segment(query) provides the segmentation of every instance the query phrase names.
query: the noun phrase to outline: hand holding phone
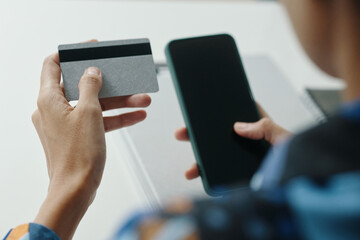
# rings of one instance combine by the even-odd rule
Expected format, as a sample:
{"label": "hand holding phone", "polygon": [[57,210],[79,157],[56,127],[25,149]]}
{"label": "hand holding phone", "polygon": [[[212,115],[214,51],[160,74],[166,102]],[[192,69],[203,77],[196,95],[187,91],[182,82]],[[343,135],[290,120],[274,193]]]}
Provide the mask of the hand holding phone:
{"label": "hand holding phone", "polygon": [[[265,136],[265,140],[269,142],[272,145],[276,144],[276,143],[281,141],[291,135],[291,133],[285,129],[273,122],[269,116],[262,108],[258,103],[258,108],[262,119],[254,124],[248,123],[244,123],[236,122],[234,125],[234,130],[238,135],[246,138],[255,139],[261,136]],[[200,176],[198,167],[195,162],[185,173],[186,179],[190,180],[198,178]],[[182,141],[190,141],[186,127],[183,127],[176,130],[174,135],[177,140]],[[248,124],[249,128],[239,128],[237,123],[244,124]],[[209,131],[211,132],[211,128]]]}
{"label": "hand holding phone", "polygon": [[252,95],[241,60],[234,40],[231,36],[224,34],[202,37],[176,40],[169,43],[166,49],[166,54],[169,67],[192,145],[199,170],[205,190],[209,195],[217,196],[236,189],[247,186],[252,176],[259,166],[269,147],[269,143],[264,140],[251,140],[239,136],[233,131],[234,122],[238,121],[247,122],[256,122],[260,120],[260,115]]}

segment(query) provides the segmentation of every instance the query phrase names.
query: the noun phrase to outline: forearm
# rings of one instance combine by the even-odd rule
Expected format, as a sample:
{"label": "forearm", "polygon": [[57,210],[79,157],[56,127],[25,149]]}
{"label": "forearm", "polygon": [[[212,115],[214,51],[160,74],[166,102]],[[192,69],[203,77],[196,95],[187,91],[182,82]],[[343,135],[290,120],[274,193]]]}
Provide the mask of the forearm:
{"label": "forearm", "polygon": [[50,186],[48,194],[40,209],[38,214],[34,221],[34,223],[40,224],[49,228],[58,234],[60,238],[64,240],[71,239],[75,232],[79,223],[90,205],[95,195],[95,191],[90,191],[82,184],[75,184],[72,186],[68,184],[58,183],[58,184]]}

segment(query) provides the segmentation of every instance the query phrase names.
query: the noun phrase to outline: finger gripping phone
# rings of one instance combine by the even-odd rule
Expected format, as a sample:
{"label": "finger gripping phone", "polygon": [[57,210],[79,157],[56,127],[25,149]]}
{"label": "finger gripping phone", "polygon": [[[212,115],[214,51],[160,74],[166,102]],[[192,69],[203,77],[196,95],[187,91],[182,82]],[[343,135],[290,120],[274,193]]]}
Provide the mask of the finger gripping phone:
{"label": "finger gripping phone", "polygon": [[165,51],[169,67],[177,94],[200,173],[205,191],[212,196],[218,196],[235,190],[239,188],[247,187],[251,178],[259,166],[269,147],[268,143],[263,140],[257,141],[246,139],[237,135],[233,129],[234,123],[238,121],[247,122],[255,122],[259,120],[260,116],[249,86],[243,65],[234,40],[229,34],[175,40],[169,43]]}

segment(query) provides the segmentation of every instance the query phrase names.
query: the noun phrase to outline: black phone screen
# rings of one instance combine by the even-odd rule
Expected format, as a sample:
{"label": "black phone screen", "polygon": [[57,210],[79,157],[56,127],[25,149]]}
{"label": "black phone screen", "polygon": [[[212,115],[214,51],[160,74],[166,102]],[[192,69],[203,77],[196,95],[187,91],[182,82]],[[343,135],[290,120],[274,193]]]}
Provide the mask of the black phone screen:
{"label": "black phone screen", "polygon": [[234,132],[233,128],[235,121],[257,122],[260,118],[256,105],[253,99],[247,79],[235,42],[230,35],[216,35],[205,37],[177,40],[170,43],[168,47],[168,55],[170,55],[174,78],[186,123],[203,180],[213,190],[222,190],[240,184],[247,184],[261,162],[269,147],[268,142],[250,140],[240,137]]}

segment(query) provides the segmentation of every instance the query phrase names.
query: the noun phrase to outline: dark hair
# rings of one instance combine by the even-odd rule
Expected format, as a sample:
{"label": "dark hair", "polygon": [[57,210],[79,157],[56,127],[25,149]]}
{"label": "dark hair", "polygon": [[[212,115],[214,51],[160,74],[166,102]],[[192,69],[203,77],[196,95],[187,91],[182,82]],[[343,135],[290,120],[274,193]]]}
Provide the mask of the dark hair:
{"label": "dark hair", "polygon": [[[360,1],[358,0],[352,0],[352,1],[359,12],[360,8]],[[360,11],[359,13],[359,18],[360,16]]]}

